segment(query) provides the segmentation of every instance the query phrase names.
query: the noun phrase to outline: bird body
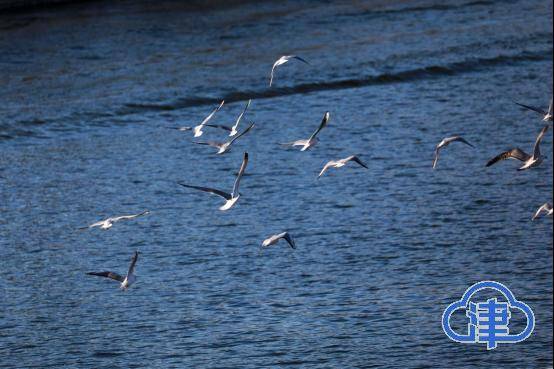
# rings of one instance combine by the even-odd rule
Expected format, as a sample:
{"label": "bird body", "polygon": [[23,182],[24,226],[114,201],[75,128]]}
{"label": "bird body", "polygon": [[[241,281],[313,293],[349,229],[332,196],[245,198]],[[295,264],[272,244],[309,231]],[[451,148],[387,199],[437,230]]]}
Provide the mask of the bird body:
{"label": "bird body", "polygon": [[285,239],[288,243],[291,248],[295,249],[296,247],[294,240],[288,232],[282,232],[282,233],[270,236],[270,237],[266,239],[262,242],[262,246],[263,248],[268,247],[277,243],[282,239]]}
{"label": "bird body", "polygon": [[86,227],[82,227],[79,229],[84,229],[98,227],[101,229],[107,230],[111,228],[115,222],[117,222],[121,220],[127,220],[136,218],[143,215],[145,215],[151,213],[147,210],[137,214],[120,216],[107,218],[107,219],[99,221],[90,225]]}
{"label": "bird body", "polygon": [[247,165],[248,161],[248,154],[249,153],[245,152],[241,166],[234,183],[232,193],[229,193],[215,189],[206,187],[195,186],[182,183],[178,183],[183,187],[195,189],[213,194],[221,197],[226,200],[225,204],[220,207],[218,210],[225,211],[233,207],[238,200],[240,196],[239,189],[240,181],[243,175]]}
{"label": "bird body", "polygon": [[367,169],[368,168],[357,156],[353,155],[346,158],[338,160],[332,160],[326,163],[322,170],[321,171],[318,176],[318,178],[322,176],[329,168],[340,168],[346,165],[348,162],[353,161],[357,163],[361,166]]}
{"label": "bird body", "polygon": [[316,144],[318,142],[317,135],[328,123],[330,117],[329,112],[326,112],[319,126],[313,134],[307,139],[298,140],[291,142],[282,144],[288,146],[302,146],[300,151],[305,151]]}
{"label": "bird body", "polygon": [[100,272],[91,272],[85,273],[88,275],[100,276],[118,281],[122,290],[127,290],[137,279],[134,273],[139,254],[136,250],[133,256],[127,273],[124,277],[116,273],[108,271]]}
{"label": "bird body", "polygon": [[270,87],[272,86],[272,82],[274,77],[274,72],[276,68],[277,67],[286,63],[292,59],[295,59],[309,65],[307,61],[300,57],[295,55],[285,55],[287,56],[282,56],[276,61],[274,63],[271,70],[269,86]]}
{"label": "bird body", "polygon": [[194,137],[198,137],[202,136],[203,132],[202,130],[203,128],[221,108],[224,104],[224,101],[222,101],[219,106],[212,111],[201,123],[193,128],[194,133]]}
{"label": "bird body", "polygon": [[475,147],[463,138],[464,137],[458,136],[453,136],[445,138],[436,146],[435,151],[435,155],[433,163],[433,169],[435,169],[438,161],[440,149],[441,149],[449,145],[450,143],[458,141],[470,146]]}
{"label": "bird body", "polygon": [[547,124],[541,131],[537,137],[534,148],[533,155],[528,154],[519,148],[515,148],[504,152],[491,159],[486,165],[488,167],[494,164],[499,161],[507,159],[515,159],[524,163],[518,170],[524,170],[532,168],[537,166],[541,164],[546,156],[541,155],[540,148],[540,143],[548,128]]}

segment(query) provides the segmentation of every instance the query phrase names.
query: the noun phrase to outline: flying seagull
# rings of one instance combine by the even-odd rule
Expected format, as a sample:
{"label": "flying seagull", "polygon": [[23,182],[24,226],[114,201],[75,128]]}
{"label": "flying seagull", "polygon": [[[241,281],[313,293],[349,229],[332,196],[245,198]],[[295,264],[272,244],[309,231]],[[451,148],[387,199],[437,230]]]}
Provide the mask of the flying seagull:
{"label": "flying seagull", "polygon": [[107,219],[99,221],[88,226],[79,228],[80,229],[84,229],[98,227],[102,229],[106,230],[111,228],[115,222],[117,222],[121,220],[127,220],[136,218],[151,213],[147,210],[137,214],[120,216],[107,218]]}
{"label": "flying seagull", "polygon": [[229,209],[236,203],[240,196],[239,189],[240,180],[243,175],[248,162],[248,153],[245,151],[243,160],[238,174],[235,180],[232,192],[230,194],[219,190],[205,187],[194,186],[181,183],[178,184],[188,188],[191,188],[210,193],[223,197],[226,201],[224,205],[218,209],[224,211]]}
{"label": "flying seagull", "polygon": [[534,107],[535,106],[530,106],[515,102],[518,105],[526,109],[531,110],[543,115],[543,121],[553,121],[553,102],[552,98],[551,98],[549,106],[548,111],[545,111],[540,108]]}
{"label": "flying seagull", "polygon": [[235,136],[238,132],[238,126],[243,116],[246,112],[250,105],[251,101],[249,99],[244,109],[238,117],[235,123],[231,128],[229,135],[231,137]]}
{"label": "flying seagull", "polygon": [[136,250],[133,256],[127,273],[125,277],[113,272],[108,271],[98,272],[89,272],[85,274],[90,275],[99,276],[112,279],[120,282],[121,283],[120,287],[122,290],[126,290],[136,281],[136,277],[134,273],[136,263],[138,259],[139,252]]}
{"label": "flying seagull", "polygon": [[288,55],[286,56],[281,56],[273,65],[271,72],[269,86],[270,88],[272,85],[272,80],[273,82],[275,68],[288,62],[289,60],[294,59],[298,60],[306,64],[310,65],[307,61],[300,57],[295,55]]}
{"label": "flying seagull", "polygon": [[551,204],[550,203],[546,203],[539,207],[538,209],[534,215],[532,219],[533,220],[534,220],[538,217],[543,213],[544,213],[551,216],[553,215],[553,208]]}
{"label": "flying seagull", "polygon": [[436,146],[435,151],[435,155],[433,163],[433,169],[435,169],[438,161],[440,149],[447,146],[451,143],[457,141],[462,142],[469,146],[474,147],[474,146],[460,136],[455,136],[451,137],[445,138]]}
{"label": "flying seagull", "polygon": [[301,151],[304,151],[308,149],[314,145],[319,141],[316,137],[316,136],[327,124],[329,120],[329,112],[326,112],[319,126],[313,134],[306,140],[298,140],[291,142],[282,144],[282,145],[291,146],[302,146]]}
{"label": "flying seagull", "polygon": [[548,128],[547,124],[541,131],[538,136],[535,143],[534,148],[533,155],[529,155],[519,148],[515,148],[508,151],[502,153],[498,155],[489,161],[486,165],[488,167],[494,164],[499,161],[506,159],[517,159],[525,164],[517,170],[523,170],[538,166],[544,160],[545,156],[541,155],[540,150],[540,143]]}
{"label": "flying seagull", "polygon": [[270,236],[270,237],[264,240],[262,244],[262,248],[271,246],[279,242],[280,238],[286,240],[292,249],[295,249],[296,247],[294,240],[288,232],[282,232],[282,233]]}
{"label": "flying seagull", "polygon": [[251,123],[249,127],[246,128],[243,132],[238,135],[234,137],[229,141],[225,142],[216,142],[212,141],[202,142],[193,142],[196,144],[204,145],[208,145],[217,148],[218,150],[217,154],[222,154],[230,150],[231,145],[239,138],[248,132],[254,125],[254,123]]}
{"label": "flying seagull", "polygon": [[201,123],[201,124],[194,127],[193,129],[194,133],[194,137],[200,137],[203,133],[202,129],[208,122],[221,108],[224,104],[224,101],[222,101],[219,106],[212,111]]}
{"label": "flying seagull", "polygon": [[348,163],[349,161],[353,161],[357,163],[361,166],[367,169],[368,167],[356,156],[353,155],[346,158],[338,160],[332,160],[326,163],[322,170],[321,171],[318,176],[318,180],[329,168],[338,168],[342,167]]}

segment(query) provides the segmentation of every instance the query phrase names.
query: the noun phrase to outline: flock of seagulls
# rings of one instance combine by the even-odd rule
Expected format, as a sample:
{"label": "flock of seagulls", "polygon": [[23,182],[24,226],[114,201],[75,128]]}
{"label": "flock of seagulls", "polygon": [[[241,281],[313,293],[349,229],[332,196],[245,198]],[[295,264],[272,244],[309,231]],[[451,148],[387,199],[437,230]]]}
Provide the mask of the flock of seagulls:
{"label": "flock of seagulls", "polygon": [[[252,123],[239,134],[239,124],[252,103],[250,99],[232,126],[218,125],[208,123],[224,105],[224,100],[197,126],[169,127],[181,131],[192,131],[195,138],[202,136],[204,127],[218,128],[229,132],[230,140],[223,142],[205,141],[207,142],[193,141],[195,144],[212,146],[218,150],[216,154],[223,154],[229,151],[234,142],[251,130],[256,124]],[[532,156],[517,147],[502,153],[491,159],[486,165],[488,167],[504,159],[515,159],[524,163],[518,170],[523,170],[533,168],[541,164],[545,158],[540,151],[540,143],[550,126],[546,125],[537,136]],[[218,209],[225,212],[235,206],[241,195],[239,191],[240,182],[248,164],[249,157],[248,152],[244,152],[242,162],[230,193],[209,187],[200,186],[183,183],[177,183],[184,187],[212,194],[221,197],[226,201]],[[94,272],[88,272],[87,274],[111,279],[120,282],[120,288],[125,291],[137,280],[134,273],[139,254],[136,250],[132,257],[127,274],[123,276],[110,271]],[[326,111],[319,125],[309,138],[281,144],[287,146],[300,147],[300,151],[305,151],[313,147],[318,141],[317,135],[327,126],[330,118],[330,113]],[[134,219],[141,216],[149,214],[149,210],[137,214],[111,217],[79,229],[98,228],[108,231],[117,221]],[[331,168],[341,168],[351,161],[368,170],[368,166],[356,155],[351,155],[343,159],[331,160],[326,163],[317,177],[318,179]],[[440,151],[454,142],[460,142],[472,148],[475,147],[460,135],[445,138],[435,147],[433,169],[436,169]],[[261,250],[276,244],[281,240],[285,240],[292,249],[297,248],[292,235],[285,231],[269,237],[262,242]],[[297,60],[306,64],[311,65],[304,59],[295,55],[281,56],[273,65],[270,74],[269,87],[273,85],[275,69],[291,60]],[[552,99],[547,112],[536,107],[515,103],[524,108],[541,114],[544,121],[552,122]],[[534,220],[543,214],[552,215],[553,209],[551,204],[546,203],[537,210],[532,219]]]}

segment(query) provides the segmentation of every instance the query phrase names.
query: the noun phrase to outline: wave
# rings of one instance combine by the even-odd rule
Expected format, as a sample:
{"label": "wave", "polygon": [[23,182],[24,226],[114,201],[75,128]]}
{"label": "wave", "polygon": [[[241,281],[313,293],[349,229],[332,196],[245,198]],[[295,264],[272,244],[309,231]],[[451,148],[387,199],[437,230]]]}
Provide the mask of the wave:
{"label": "wave", "polygon": [[394,83],[403,83],[418,80],[435,78],[473,72],[500,65],[508,65],[531,61],[548,61],[552,56],[552,49],[534,53],[526,52],[515,55],[500,55],[488,58],[474,58],[459,62],[455,62],[444,65],[434,65],[392,73],[385,73],[357,78],[318,82],[300,84],[290,87],[284,87],[260,90],[233,91],[217,98],[197,96],[181,98],[169,103],[128,103],[117,113],[121,115],[139,113],[143,111],[167,111],[205,105],[214,105],[224,100],[228,103],[244,101],[251,99],[264,99],[329,90],[347,89]]}

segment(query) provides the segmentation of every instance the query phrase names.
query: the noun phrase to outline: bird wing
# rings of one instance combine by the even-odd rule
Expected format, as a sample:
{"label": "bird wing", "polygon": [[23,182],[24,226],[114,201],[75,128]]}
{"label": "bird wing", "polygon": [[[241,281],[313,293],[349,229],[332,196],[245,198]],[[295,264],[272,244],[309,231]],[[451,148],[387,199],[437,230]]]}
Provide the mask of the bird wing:
{"label": "bird wing", "polygon": [[284,232],[280,234],[279,233],[278,237],[281,238],[285,239],[287,241],[291,248],[295,249],[296,247],[295,243],[291,235],[287,232]]}
{"label": "bird wing", "polygon": [[239,123],[243,116],[246,112],[250,105],[251,101],[251,99],[249,99],[245,107],[241,113],[238,117],[235,123],[232,128],[234,128],[236,130],[239,124]]}
{"label": "bird wing", "polygon": [[232,192],[232,197],[236,197],[239,193],[239,187],[241,178],[243,175],[245,170],[248,163],[248,153],[246,152],[245,151],[242,164],[235,180]]}
{"label": "bird wing", "polygon": [[242,132],[231,139],[229,143],[230,145],[236,140],[248,132],[254,125],[254,123],[251,123],[249,127],[248,127]]}
{"label": "bird wing", "polygon": [[311,141],[327,124],[329,117],[329,112],[326,112],[319,126],[316,130],[310,137],[307,141]]}
{"label": "bird wing", "polygon": [[543,137],[547,131],[549,127],[548,125],[545,125],[537,137],[534,147],[533,156],[536,160],[540,155],[540,143]]}
{"label": "bird wing", "polygon": [[135,218],[149,213],[149,211],[145,211],[137,214],[120,216],[111,218],[112,222],[115,222],[120,220],[124,220],[133,219]]}
{"label": "bird wing", "polygon": [[218,107],[213,110],[201,123],[200,126],[204,126],[221,108],[224,104],[224,100],[223,100]]}
{"label": "bird wing", "polygon": [[135,266],[138,259],[139,252],[137,251],[136,250],[131,260],[131,262],[128,269],[127,276],[134,274]]}
{"label": "bird wing", "polygon": [[287,146],[303,146],[307,144],[308,142],[308,140],[298,140],[294,141],[285,143],[280,143],[280,145]]}
{"label": "bird wing", "polygon": [[346,161],[353,161],[357,163],[361,166],[367,169],[368,168],[367,165],[362,162],[357,156],[353,155],[354,156],[348,156],[350,157],[346,158]]}
{"label": "bird wing", "polygon": [[273,86],[272,85],[272,83],[274,76],[274,72],[275,68],[279,65],[279,61],[280,60],[276,61],[273,65],[271,70],[270,77],[269,87]]}
{"label": "bird wing", "polygon": [[304,59],[300,57],[295,55],[291,55],[290,57],[289,55],[289,58],[293,58],[305,63],[305,64],[310,65],[310,63]]}
{"label": "bird wing", "polygon": [[120,275],[119,274],[107,271],[103,271],[105,272],[88,272],[85,274],[90,275],[99,276],[112,279],[121,282],[123,282],[125,278]]}
{"label": "bird wing", "polygon": [[553,114],[553,100],[552,97],[549,104],[548,113],[551,117]]}
{"label": "bird wing", "polygon": [[543,110],[539,108],[532,106],[526,105],[519,103],[516,102],[514,103],[520,106],[529,110],[531,110],[541,114],[545,115],[548,113]]}
{"label": "bird wing", "polygon": [[488,167],[494,164],[499,161],[507,159],[512,158],[522,161],[526,161],[531,157],[522,150],[518,148],[514,148],[514,149],[504,152],[498,155],[489,161],[486,165]]}
{"label": "bird wing", "polygon": [[179,183],[182,186],[199,190],[205,192],[211,193],[219,196],[225,198],[223,199],[230,200],[232,197],[232,195],[222,191],[215,189],[204,187],[188,185],[187,184]]}
{"label": "bird wing", "polygon": [[438,145],[435,150],[435,152],[433,164],[433,169],[435,169],[439,158],[439,154],[440,148]]}
{"label": "bird wing", "polygon": [[187,131],[192,129],[193,128],[188,126],[185,126],[181,127],[166,127],[164,128],[171,129],[172,129],[180,131]]}
{"label": "bird wing", "polygon": [[212,147],[219,148],[225,143],[212,141],[201,142],[193,141],[194,144],[205,145],[211,146]]}
{"label": "bird wing", "polygon": [[330,167],[333,165],[334,161],[330,161],[326,163],[321,171],[318,176],[319,179],[329,168]]}
{"label": "bird wing", "polygon": [[462,137],[460,136],[456,136],[456,138],[455,136],[451,142],[458,141],[464,143],[469,146],[474,147],[474,146]]}

